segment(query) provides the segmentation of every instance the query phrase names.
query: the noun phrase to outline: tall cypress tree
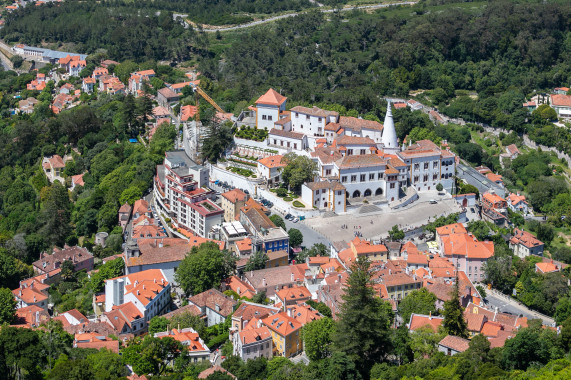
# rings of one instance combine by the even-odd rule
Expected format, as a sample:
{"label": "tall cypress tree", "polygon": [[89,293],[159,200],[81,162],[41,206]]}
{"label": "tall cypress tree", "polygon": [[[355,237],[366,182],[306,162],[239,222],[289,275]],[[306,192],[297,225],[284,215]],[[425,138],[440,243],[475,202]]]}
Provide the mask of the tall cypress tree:
{"label": "tall cypress tree", "polygon": [[446,332],[450,335],[458,336],[464,338],[468,337],[467,323],[463,315],[463,309],[460,304],[459,293],[458,277],[456,277],[456,281],[452,291],[452,298],[444,303],[444,308],[443,313],[444,317],[443,326]]}
{"label": "tall cypress tree", "polygon": [[392,310],[390,304],[375,296],[371,280],[371,275],[369,271],[370,263],[367,259],[359,258],[352,266],[343,298],[344,302],[341,307],[336,333],[333,338],[337,350],[344,352],[354,361],[363,378],[368,379],[371,367],[376,363],[384,359],[391,349],[390,326],[393,320]]}

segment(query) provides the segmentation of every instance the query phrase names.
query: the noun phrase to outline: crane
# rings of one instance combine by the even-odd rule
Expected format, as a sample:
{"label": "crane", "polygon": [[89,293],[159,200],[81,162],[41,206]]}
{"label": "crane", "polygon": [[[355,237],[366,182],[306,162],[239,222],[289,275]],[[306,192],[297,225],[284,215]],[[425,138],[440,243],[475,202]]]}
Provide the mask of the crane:
{"label": "crane", "polygon": [[[196,86],[193,86],[195,92],[199,94],[200,95],[219,112],[224,113],[225,111],[203,90],[198,86],[194,85]],[[197,108],[196,120],[200,120],[199,115],[199,111]],[[199,106],[198,101],[198,97],[197,100],[197,106]]]}

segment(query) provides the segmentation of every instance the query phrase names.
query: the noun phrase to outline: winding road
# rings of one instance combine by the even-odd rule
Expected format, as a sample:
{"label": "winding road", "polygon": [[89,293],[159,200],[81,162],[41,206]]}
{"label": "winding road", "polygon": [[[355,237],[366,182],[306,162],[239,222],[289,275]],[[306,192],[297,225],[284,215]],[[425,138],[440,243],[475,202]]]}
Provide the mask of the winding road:
{"label": "winding road", "polygon": [[[248,23],[234,26],[224,27],[212,27],[203,29],[204,32],[215,32],[219,31],[221,32],[226,31],[237,30],[247,28],[282,19],[296,16],[307,11],[298,12],[287,14],[272,17],[262,20],[255,21]],[[319,9],[320,12],[325,13],[342,12],[354,10],[364,10],[385,8],[393,6],[404,5],[415,5],[418,1],[408,1],[406,2],[402,2],[387,4],[381,4],[365,5],[361,6],[344,8],[340,9]],[[318,4],[317,2],[318,6],[323,6]]]}

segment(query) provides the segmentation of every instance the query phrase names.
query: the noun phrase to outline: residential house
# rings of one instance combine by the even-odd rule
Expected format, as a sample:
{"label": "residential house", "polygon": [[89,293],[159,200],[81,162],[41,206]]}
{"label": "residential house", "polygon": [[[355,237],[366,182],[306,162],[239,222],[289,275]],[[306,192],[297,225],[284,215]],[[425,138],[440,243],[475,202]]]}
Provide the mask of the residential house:
{"label": "residential house", "polygon": [[221,194],[221,206],[224,211],[224,218],[225,222],[233,222],[239,218],[240,210],[243,206],[244,207],[249,196],[239,189],[234,189],[229,191],[228,191]]}
{"label": "residential house", "polygon": [[451,356],[465,351],[469,348],[469,340],[459,337],[451,335],[448,335],[440,341],[438,345],[438,351],[445,353],[445,355]]}
{"label": "residential house", "polygon": [[61,322],[64,330],[70,332],[70,326],[77,326],[88,322],[88,318],[84,315],[77,309],[72,309],[60,314],[56,317],[53,318],[53,320],[57,320]]}
{"label": "residential house", "polygon": [[157,95],[157,102],[161,105],[167,107],[172,103],[178,102],[180,98],[180,96],[176,93],[167,87],[158,90]]}
{"label": "residential house", "polygon": [[303,285],[305,278],[305,271],[308,270],[307,264],[294,264],[296,265],[283,266],[264,269],[253,271],[248,271],[244,272],[243,280],[255,289],[256,293],[264,291],[266,292],[267,297],[273,297],[276,292],[285,287],[290,287],[296,285]]}
{"label": "residential house", "polygon": [[232,314],[237,303],[236,301],[215,289],[210,289],[206,291],[189,298],[189,304],[194,305],[199,308],[204,315],[206,315],[206,325],[211,326],[223,323],[228,316]]}
{"label": "residential house", "polygon": [[115,340],[106,336],[102,335],[98,333],[86,332],[88,333],[78,333],[74,334],[73,348],[89,349],[93,349],[100,350],[104,348],[113,352],[117,354],[119,353],[119,340]]}
{"label": "residential house", "polygon": [[138,96],[143,89],[144,83],[148,83],[151,78],[155,77],[156,73],[152,70],[145,70],[137,72],[131,73],[131,77],[129,78],[128,85],[128,89],[131,94]]}
{"label": "residential house", "polygon": [[35,105],[36,106],[39,102],[38,100],[32,97],[31,97],[24,100],[20,100],[18,103],[18,108],[20,113],[25,114],[30,114],[34,112]]}
{"label": "residential house", "polygon": [[152,269],[161,269],[165,275],[167,280],[171,283],[176,283],[175,278],[175,271],[191,249],[195,246],[199,246],[203,243],[210,241],[217,243],[223,249],[225,245],[221,242],[194,236],[190,236],[188,240],[176,238],[162,238],[158,239],[152,238],[138,238],[135,242],[129,241],[126,244],[124,257],[126,274],[132,274]]}
{"label": "residential house", "polygon": [[567,87],[557,87],[556,89],[555,87],[553,93],[556,94],[561,95],[565,95],[569,92],[569,88]]}
{"label": "residential house", "polygon": [[48,310],[48,292],[49,286],[45,284],[35,281],[28,284],[21,282],[19,288],[12,290],[12,293],[16,301],[16,308],[19,309],[33,306],[46,311]]}
{"label": "residential house", "polygon": [[124,232],[131,215],[131,213],[132,208],[128,203],[124,203],[120,208],[118,212],[118,218],[119,224],[122,228]]}
{"label": "residential house", "polygon": [[180,118],[181,122],[185,122],[192,121],[192,120],[198,112],[198,108],[197,106],[189,105],[185,105],[180,108]]}
{"label": "residential house", "polygon": [[97,80],[106,75],[109,75],[108,69],[105,67],[98,67],[93,70],[91,78]]}
{"label": "residential house", "polygon": [[421,328],[429,327],[435,333],[437,333],[444,320],[444,317],[432,316],[432,314],[426,315],[412,313],[409,321],[406,326],[411,331],[415,331]]}
{"label": "residential house", "polygon": [[552,108],[556,111],[558,118],[563,121],[571,119],[571,95],[553,94],[550,97],[550,104]]}
{"label": "residential house", "polygon": [[550,262],[544,262],[536,263],[535,266],[535,272],[543,274],[557,272],[561,271],[561,267],[556,264],[554,264],[552,259],[552,261]]}
{"label": "residential house", "polygon": [[46,252],[40,253],[40,259],[34,262],[33,265],[34,271],[38,274],[47,274],[62,267],[63,262],[68,260],[73,263],[74,271],[84,270],[88,272],[94,269],[94,256],[84,247],[75,246],[71,247],[65,245],[63,249],[55,247],[51,255]]}
{"label": "residential house", "polygon": [[74,56],[68,54],[66,57],[59,59],[59,63],[60,67],[65,69],[70,76],[79,76],[80,72],[87,66],[85,59],[81,59],[81,55],[72,55]]}
{"label": "residential house", "polygon": [[296,320],[291,316],[291,312],[280,312],[280,313],[269,316],[263,319],[262,322],[270,331],[272,337],[274,349],[274,356],[283,356],[288,358],[300,353],[303,349],[303,344],[300,335],[302,324]]}
{"label": "residential house", "polygon": [[441,254],[452,262],[455,268],[463,271],[467,274],[471,281],[478,282],[483,280],[484,274],[482,266],[488,259],[494,255],[494,243],[490,241],[479,242],[471,233],[451,233],[447,235],[437,237],[437,241]]}
{"label": "residential house", "polygon": [[493,191],[489,191],[484,193],[482,197],[482,218],[495,224],[499,226],[504,226],[507,222],[507,203],[505,199],[501,197]]}
{"label": "residential house", "polygon": [[278,250],[276,251],[271,251],[266,253],[267,257],[268,255],[268,259],[266,262],[266,268],[269,268],[283,266],[287,266],[288,264],[289,255],[287,251],[285,250]]}
{"label": "residential house", "polygon": [[421,110],[423,109],[423,105],[419,102],[413,99],[411,99],[406,102],[407,106],[410,107],[411,111]]}
{"label": "residential house", "polygon": [[503,178],[501,175],[493,173],[487,173],[486,176],[490,181],[497,184],[498,185],[503,186]]}
{"label": "residential house", "polygon": [[463,194],[453,195],[454,200],[461,206],[464,208],[471,207],[475,207],[477,203],[476,194],[477,193],[466,193],[468,194]]}
{"label": "residential house", "polygon": [[518,193],[510,193],[507,199],[507,207],[514,212],[520,212],[526,215],[529,213],[530,209],[525,196]]}
{"label": "residential house", "polygon": [[280,312],[279,308],[267,305],[263,305],[245,301],[240,304],[240,305],[234,312],[232,315],[232,321],[231,332],[241,332],[249,325],[256,324],[257,321]]}
{"label": "residential house", "polygon": [[38,72],[36,75],[36,79],[27,84],[26,89],[32,91],[42,91],[46,88],[47,82],[45,74],[41,73]]}
{"label": "residential house", "polygon": [[233,379],[235,380],[238,378],[223,368],[218,365],[215,365],[201,372],[198,376],[198,380],[206,379],[210,376],[217,372],[220,372],[229,376]]}
{"label": "residential house", "polygon": [[255,294],[255,291],[253,287],[242,280],[238,277],[234,275],[234,276],[229,277],[224,280],[221,285],[221,290],[225,291],[230,290],[234,291],[240,297],[244,297],[252,299]]}
{"label": "residential house", "polygon": [[349,247],[339,252],[338,257],[339,261],[344,265],[345,269],[349,269],[353,263],[357,260],[358,257],[366,257],[373,262],[380,261],[384,262],[388,261],[388,250],[386,246],[382,244],[372,244],[371,242],[355,237],[348,245]]}
{"label": "residential house", "polygon": [[265,129],[269,130],[273,128],[275,122],[280,119],[280,115],[284,113],[286,109],[286,104],[287,98],[281,95],[273,89],[271,88],[255,102],[256,106],[256,128]]}
{"label": "residential house", "polygon": [[63,158],[57,154],[50,157],[44,157],[42,161],[42,168],[45,174],[50,182],[54,182],[55,180],[59,180],[62,184],[64,183],[63,174],[63,169],[65,168],[65,164]]}
{"label": "residential house", "polygon": [[250,359],[255,359],[260,357],[264,357],[268,359],[272,358],[273,352],[273,339],[270,330],[262,324],[261,320],[257,320],[256,324],[233,334],[233,343],[234,355],[239,356],[242,360],[246,361]]}
{"label": "residential house", "polygon": [[85,173],[84,173],[72,176],[71,177],[71,188],[70,186],[71,191],[74,191],[78,186],[83,187],[85,184],[83,177]]}
{"label": "residential house", "polygon": [[180,342],[186,348],[188,357],[189,357],[192,363],[197,363],[208,362],[210,358],[210,350],[199,336],[199,335],[194,329],[189,327],[190,328],[176,329],[177,328],[170,329],[164,332],[159,332],[154,334],[154,337],[162,339],[168,337]]}
{"label": "residential house", "polygon": [[530,255],[541,256],[543,255],[544,243],[539,240],[529,232],[515,228],[513,234],[513,235],[509,242],[509,248],[513,250],[514,254],[515,255],[521,258],[524,258]]}
{"label": "residential house", "polygon": [[513,160],[519,156],[521,154],[519,150],[515,144],[511,144],[507,146],[506,147],[506,154],[509,158]]}
{"label": "residential house", "polygon": [[276,307],[281,307],[285,312],[288,307],[303,302],[310,300],[312,298],[309,290],[304,286],[295,286],[291,287],[287,287],[282,289],[276,293]]}
{"label": "residential house", "polygon": [[28,307],[17,308],[14,318],[12,322],[11,327],[15,327],[36,328],[50,320],[50,316],[46,309],[35,305],[27,306]]}
{"label": "residential house", "polygon": [[107,280],[105,280],[105,308],[104,319],[115,327],[120,327],[120,333],[128,332],[137,335],[147,330],[148,322],[155,316],[163,314],[169,309],[171,301],[171,286],[162,270],[158,269],[151,269]]}
{"label": "residential house", "polygon": [[410,275],[406,273],[394,273],[389,269],[388,273],[379,278],[378,283],[386,287],[386,294],[388,299],[397,300],[401,300],[414,290],[419,290],[422,286],[422,280],[414,275]]}
{"label": "residential house", "polygon": [[258,160],[257,165],[257,169],[258,173],[261,178],[266,178],[268,182],[268,187],[274,184],[278,184],[281,182],[280,178],[281,170],[287,165],[281,162],[283,155],[273,155]]}

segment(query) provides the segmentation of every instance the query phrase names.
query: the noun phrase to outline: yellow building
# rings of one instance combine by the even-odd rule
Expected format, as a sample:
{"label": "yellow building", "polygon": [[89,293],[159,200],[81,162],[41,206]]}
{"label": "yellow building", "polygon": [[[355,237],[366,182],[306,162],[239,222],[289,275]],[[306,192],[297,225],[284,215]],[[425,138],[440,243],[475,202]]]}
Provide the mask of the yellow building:
{"label": "yellow building", "polygon": [[240,208],[244,207],[249,196],[242,191],[238,189],[233,189],[233,190],[223,193],[221,199],[222,200],[221,205],[224,212],[224,222],[231,222],[235,221],[240,212]]}
{"label": "yellow building", "polygon": [[268,256],[268,260],[266,263],[266,268],[271,268],[281,266],[286,266],[289,264],[288,259],[288,252],[285,250],[280,250],[276,251],[268,252],[265,254]]}
{"label": "yellow building", "polygon": [[268,316],[268,317],[262,320],[262,323],[269,328],[272,338],[274,346],[274,356],[278,356],[291,357],[299,353],[304,349],[300,335],[302,324],[289,315],[285,311],[277,314]]}

